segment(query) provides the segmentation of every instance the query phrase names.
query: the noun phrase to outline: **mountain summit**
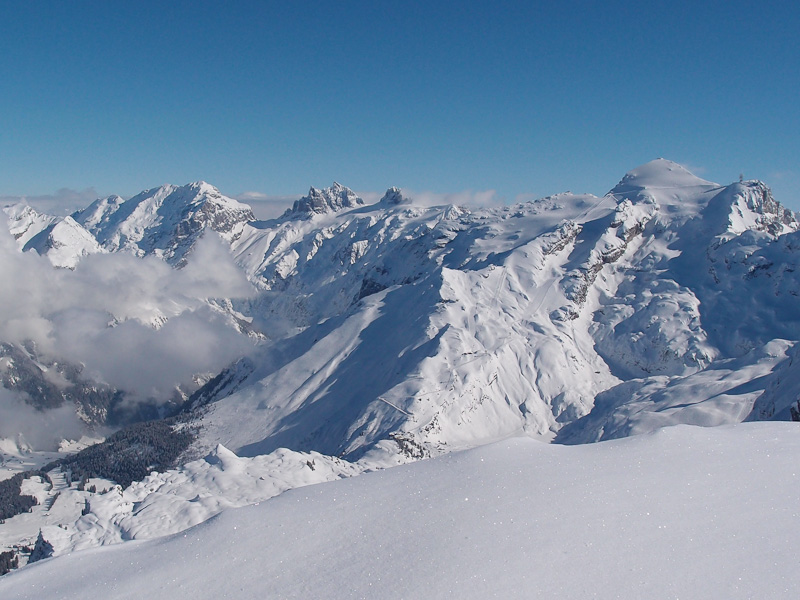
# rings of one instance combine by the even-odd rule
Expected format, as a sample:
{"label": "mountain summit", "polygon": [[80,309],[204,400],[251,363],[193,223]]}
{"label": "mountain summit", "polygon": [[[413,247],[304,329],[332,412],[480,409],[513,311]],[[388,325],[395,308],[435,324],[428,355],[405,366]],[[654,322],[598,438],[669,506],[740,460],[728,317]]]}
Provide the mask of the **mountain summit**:
{"label": "mountain summit", "polygon": [[719,187],[718,185],[700,178],[695,175],[682,165],[666,159],[658,158],[629,171],[610,193],[622,193],[633,190],[650,188],[661,189],[668,189],[694,187]]}
{"label": "mountain summit", "polygon": [[114,196],[96,201],[88,207],[73,214],[73,219],[87,229],[107,251],[127,250],[139,255],[155,254],[163,257],[172,264],[183,264],[186,254],[206,228],[213,230],[228,238],[234,235],[237,227],[255,219],[250,207],[223,195],[214,186],[201,181],[181,186],[166,185],[143,192],[127,200]]}
{"label": "mountain summit", "polygon": [[311,216],[317,214],[331,213],[364,205],[364,201],[356,195],[353,191],[335,181],[331,187],[320,189],[311,187],[308,194],[296,201],[291,209],[287,210],[284,216],[294,215],[299,216]]}

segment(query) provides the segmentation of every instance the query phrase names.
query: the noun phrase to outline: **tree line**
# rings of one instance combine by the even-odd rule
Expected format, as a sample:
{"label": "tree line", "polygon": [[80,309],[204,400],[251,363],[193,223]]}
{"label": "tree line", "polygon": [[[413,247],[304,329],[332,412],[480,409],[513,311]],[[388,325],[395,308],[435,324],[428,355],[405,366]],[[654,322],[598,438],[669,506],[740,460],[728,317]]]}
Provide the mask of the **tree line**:
{"label": "tree line", "polygon": [[0,523],[18,514],[29,511],[34,506],[38,504],[37,499],[33,496],[21,494],[21,490],[22,482],[26,479],[37,476],[48,482],[52,487],[52,482],[48,474],[41,470],[36,471],[27,471],[14,474],[11,478],[0,481]]}
{"label": "tree line", "polygon": [[69,472],[71,480],[80,479],[83,483],[90,478],[101,478],[113,481],[125,488],[133,482],[142,480],[153,471],[162,471],[173,467],[179,457],[195,439],[197,434],[196,429],[187,426],[176,428],[179,423],[175,417],[163,420],[149,421],[132,425],[113,434],[103,442],[93,445],[70,457],[66,457],[48,465],[43,469],[50,470],[61,465],[62,471]]}

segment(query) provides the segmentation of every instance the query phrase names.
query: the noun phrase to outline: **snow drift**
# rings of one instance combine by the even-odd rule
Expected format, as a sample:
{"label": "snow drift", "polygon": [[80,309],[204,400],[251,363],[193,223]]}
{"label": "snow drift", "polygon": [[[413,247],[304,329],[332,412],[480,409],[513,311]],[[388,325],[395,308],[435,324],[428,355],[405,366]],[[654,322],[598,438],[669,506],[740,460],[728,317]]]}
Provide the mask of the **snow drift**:
{"label": "snow drift", "polygon": [[110,598],[342,598],[529,598],[533,597],[660,598],[796,598],[800,583],[792,558],[800,551],[800,528],[795,504],[800,488],[795,466],[800,444],[794,425],[770,423],[711,429],[677,427],[651,435],[581,447],[549,445],[522,438],[338,482],[295,489],[258,506],[229,510],[193,529],[155,541],[127,543],[46,560],[0,579],[0,596],[22,600],[54,595],[65,600],[95,594]]}

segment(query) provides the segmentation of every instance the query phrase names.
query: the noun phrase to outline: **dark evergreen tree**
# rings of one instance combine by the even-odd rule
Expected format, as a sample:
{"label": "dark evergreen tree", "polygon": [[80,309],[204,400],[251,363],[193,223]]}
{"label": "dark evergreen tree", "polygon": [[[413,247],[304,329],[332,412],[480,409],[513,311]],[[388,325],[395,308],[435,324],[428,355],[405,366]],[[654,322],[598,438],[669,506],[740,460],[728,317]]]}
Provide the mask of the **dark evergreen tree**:
{"label": "dark evergreen tree", "polygon": [[175,418],[139,423],[128,427],[115,433],[103,442],[89,447],[74,455],[47,465],[44,470],[55,468],[60,465],[63,470],[71,472],[72,481],[80,479],[79,490],[85,490],[88,478],[102,478],[111,480],[119,484],[124,488],[134,481],[140,481],[152,471],[160,471],[173,467],[177,459],[196,437],[196,430]]}
{"label": "dark evergreen tree", "polygon": [[21,485],[23,480],[39,473],[27,472],[14,474],[11,478],[0,481],[0,522],[21,513],[28,511],[38,503],[35,497],[21,494]]}
{"label": "dark evergreen tree", "polygon": [[54,551],[52,544],[44,538],[40,528],[36,542],[29,558],[29,564],[52,556]]}
{"label": "dark evergreen tree", "polygon": [[12,551],[5,551],[0,553],[0,576],[4,575],[12,570],[18,568],[18,556]]}

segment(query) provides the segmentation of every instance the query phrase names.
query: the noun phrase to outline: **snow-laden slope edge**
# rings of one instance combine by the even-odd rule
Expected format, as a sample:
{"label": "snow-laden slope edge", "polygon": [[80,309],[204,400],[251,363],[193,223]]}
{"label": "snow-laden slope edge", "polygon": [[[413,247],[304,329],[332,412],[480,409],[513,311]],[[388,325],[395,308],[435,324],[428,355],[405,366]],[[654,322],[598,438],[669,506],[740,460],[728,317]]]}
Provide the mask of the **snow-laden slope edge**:
{"label": "snow-laden slope edge", "polygon": [[96,593],[113,598],[220,598],[291,597],[474,598],[587,597],[610,598],[795,598],[800,591],[800,578],[790,564],[800,550],[800,526],[794,505],[800,491],[795,465],[800,443],[792,424],[770,423],[711,429],[684,427],[665,429],[652,435],[581,447],[548,445],[521,438],[352,479],[294,490],[260,505],[228,511],[188,531],[159,540],[91,550],[44,561],[0,579],[0,596],[22,599],[55,595],[66,600]]}

